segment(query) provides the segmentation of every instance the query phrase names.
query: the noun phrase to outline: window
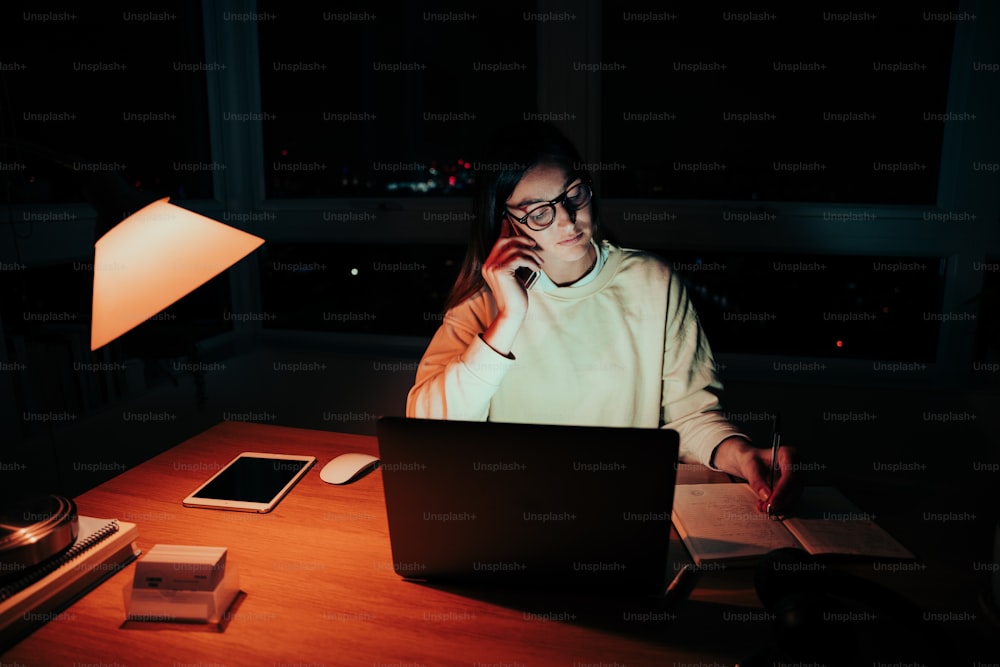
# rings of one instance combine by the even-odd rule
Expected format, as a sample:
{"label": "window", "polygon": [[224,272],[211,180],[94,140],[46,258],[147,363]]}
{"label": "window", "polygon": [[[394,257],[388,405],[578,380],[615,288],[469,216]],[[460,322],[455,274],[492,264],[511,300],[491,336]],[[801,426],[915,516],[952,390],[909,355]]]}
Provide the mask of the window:
{"label": "window", "polygon": [[13,32],[3,39],[9,49],[4,58],[0,154],[10,204],[91,202],[96,208],[116,211],[120,221],[122,209],[133,209],[133,200],[149,201],[166,195],[175,198],[212,198],[213,168],[209,144],[206,81],[204,37],[200,2],[184,2],[151,11],[129,4],[119,6],[91,5],[69,9],[10,7],[4,11],[4,27]]}
{"label": "window", "polygon": [[944,260],[930,257],[842,256],[825,254],[703,253],[660,251],[659,255],[684,277],[692,299],[715,352],[839,359],[921,362],[936,361],[944,282]]}
{"label": "window", "polygon": [[442,307],[447,294],[455,280],[465,253],[464,246],[438,245],[269,243],[260,250],[263,317],[264,328],[431,337],[441,323]]}
{"label": "window", "polygon": [[469,154],[495,126],[536,110],[535,23],[525,21],[521,12],[533,9],[534,2],[496,3],[482,8],[443,10],[440,2],[362,3],[355,7],[292,6],[287,3],[260,2],[258,8],[266,194],[268,198],[363,196],[466,195],[472,171]]}
{"label": "window", "polygon": [[834,202],[872,204],[937,204],[936,198],[955,21],[936,18],[957,10],[958,2],[918,2],[892,9],[832,10],[808,3],[728,11],[712,5],[643,10],[604,2],[602,29],[602,153],[604,188],[616,196],[691,199]]}

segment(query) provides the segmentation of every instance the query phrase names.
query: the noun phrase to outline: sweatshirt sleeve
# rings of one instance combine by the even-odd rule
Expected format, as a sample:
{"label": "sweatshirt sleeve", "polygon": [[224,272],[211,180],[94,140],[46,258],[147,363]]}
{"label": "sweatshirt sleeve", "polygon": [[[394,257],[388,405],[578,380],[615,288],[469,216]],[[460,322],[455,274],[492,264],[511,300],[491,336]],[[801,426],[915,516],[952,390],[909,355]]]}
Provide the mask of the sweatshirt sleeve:
{"label": "sweatshirt sleeve", "polygon": [[473,298],[447,313],[418,365],[415,383],[408,393],[406,411],[407,417],[477,421],[484,421],[488,418],[491,399],[509,370],[515,362],[513,358],[499,354],[482,339],[481,334],[486,328],[485,319],[476,315],[475,301],[482,306],[482,299]]}
{"label": "sweatshirt sleeve", "polygon": [[680,277],[670,271],[668,279],[668,298],[663,371],[662,410],[663,426],[678,430],[680,437],[680,460],[687,462],[696,462],[709,466],[714,448],[727,437],[738,435],[750,440],[728,421],[722,413],[718,396],[723,388],[715,373],[715,365],[709,343]]}

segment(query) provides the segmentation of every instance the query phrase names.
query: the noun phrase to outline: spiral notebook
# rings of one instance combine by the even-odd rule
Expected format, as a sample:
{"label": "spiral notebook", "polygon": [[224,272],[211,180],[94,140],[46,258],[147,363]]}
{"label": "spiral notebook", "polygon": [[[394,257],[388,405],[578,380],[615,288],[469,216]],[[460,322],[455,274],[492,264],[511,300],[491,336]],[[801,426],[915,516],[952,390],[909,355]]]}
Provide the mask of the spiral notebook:
{"label": "spiral notebook", "polygon": [[52,618],[78,598],[136,558],[140,553],[134,543],[137,536],[137,524],[117,520],[79,516],[79,537],[66,551],[24,571],[20,576],[0,587],[0,652]]}

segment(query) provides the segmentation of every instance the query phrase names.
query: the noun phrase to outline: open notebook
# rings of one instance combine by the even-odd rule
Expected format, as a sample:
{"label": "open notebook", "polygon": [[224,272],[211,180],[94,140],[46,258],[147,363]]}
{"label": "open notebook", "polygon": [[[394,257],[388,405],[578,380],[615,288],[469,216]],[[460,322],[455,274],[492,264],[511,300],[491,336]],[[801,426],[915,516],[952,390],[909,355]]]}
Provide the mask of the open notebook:
{"label": "open notebook", "polygon": [[806,487],[796,505],[795,516],[778,521],[772,520],[756,509],[756,497],[749,485],[745,484],[689,484],[676,486],[672,515],[673,523],[696,564],[715,563],[752,563],[771,550],[787,547],[800,548],[813,555],[869,559],[892,559],[909,560],[916,557],[875,522],[872,516],[862,511],[834,487],[820,486]]}
{"label": "open notebook", "polygon": [[4,650],[39,626],[52,619],[76,599],[136,558],[140,552],[133,543],[137,536],[137,524],[115,520],[80,516],[78,538],[66,551],[4,580],[0,588],[0,650]]}

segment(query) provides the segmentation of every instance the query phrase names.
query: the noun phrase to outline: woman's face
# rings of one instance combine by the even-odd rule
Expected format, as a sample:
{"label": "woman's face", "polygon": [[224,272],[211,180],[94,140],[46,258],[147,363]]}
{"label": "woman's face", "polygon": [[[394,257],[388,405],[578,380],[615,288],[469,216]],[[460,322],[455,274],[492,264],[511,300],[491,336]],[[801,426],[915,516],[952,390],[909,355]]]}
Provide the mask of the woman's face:
{"label": "woman's face", "polygon": [[[542,257],[543,261],[555,268],[559,265],[578,262],[588,256],[593,229],[591,217],[591,207],[589,203],[571,214],[562,203],[555,205],[555,220],[548,227],[540,231],[531,230],[527,225],[507,219],[516,234],[525,234],[536,241],[535,249]],[[507,209],[514,217],[521,219],[533,208],[559,198],[570,189],[583,181],[578,177],[569,175],[562,167],[543,163],[533,167],[524,174],[506,202]]]}

